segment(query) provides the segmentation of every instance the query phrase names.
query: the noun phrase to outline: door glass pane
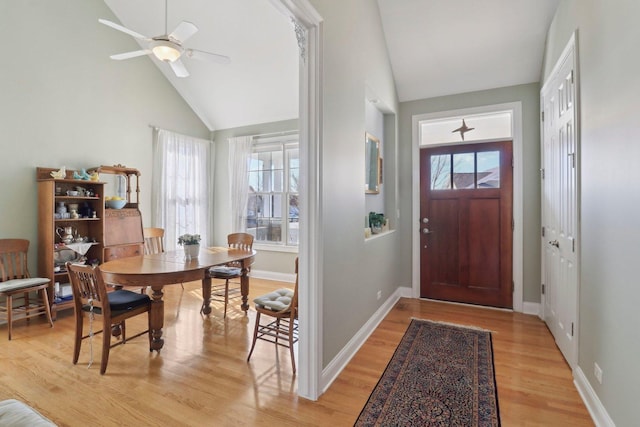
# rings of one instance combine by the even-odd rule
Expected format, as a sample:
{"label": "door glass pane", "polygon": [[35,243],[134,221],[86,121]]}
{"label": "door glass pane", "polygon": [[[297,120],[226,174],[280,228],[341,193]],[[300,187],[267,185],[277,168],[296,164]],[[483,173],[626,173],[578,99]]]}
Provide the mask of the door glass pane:
{"label": "door glass pane", "polygon": [[500,151],[490,151],[486,152],[477,152],[477,188],[500,188]]}
{"label": "door glass pane", "polygon": [[451,177],[450,173],[451,169],[451,156],[448,154],[444,155],[431,155],[431,190],[442,190],[451,189]]}
{"label": "door glass pane", "polygon": [[471,189],[475,188],[475,158],[474,153],[458,153],[453,155],[453,187],[456,189]]}

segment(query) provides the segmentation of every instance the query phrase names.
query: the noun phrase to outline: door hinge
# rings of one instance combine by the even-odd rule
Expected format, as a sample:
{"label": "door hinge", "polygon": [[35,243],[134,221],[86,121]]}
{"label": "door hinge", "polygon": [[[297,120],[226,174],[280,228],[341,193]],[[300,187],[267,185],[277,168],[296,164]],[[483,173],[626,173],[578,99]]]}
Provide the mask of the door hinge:
{"label": "door hinge", "polygon": [[515,291],[515,284],[513,280],[512,282],[512,293],[516,292]]}
{"label": "door hinge", "polygon": [[571,80],[572,85],[574,82],[574,70],[571,70],[571,76],[570,74]]}
{"label": "door hinge", "polygon": [[544,122],[544,111],[541,111],[541,121]]}
{"label": "door hinge", "polygon": [[576,253],[575,252],[575,239],[572,239],[572,252]]}
{"label": "door hinge", "polygon": [[545,228],[543,225],[541,233],[543,238],[544,236],[545,238]]}
{"label": "door hinge", "polygon": [[515,229],[515,223],[513,218],[511,221],[512,231]]}
{"label": "door hinge", "polygon": [[545,293],[545,284],[541,284],[541,289],[543,296]]}
{"label": "door hinge", "polygon": [[542,168],[540,170],[541,175],[541,179],[545,179],[545,170],[546,169]]}
{"label": "door hinge", "polygon": [[574,334],[574,324],[572,321],[571,326],[571,335],[573,338]]}
{"label": "door hinge", "polygon": [[572,168],[576,169],[575,168],[575,153],[569,153],[568,156],[571,157]]}

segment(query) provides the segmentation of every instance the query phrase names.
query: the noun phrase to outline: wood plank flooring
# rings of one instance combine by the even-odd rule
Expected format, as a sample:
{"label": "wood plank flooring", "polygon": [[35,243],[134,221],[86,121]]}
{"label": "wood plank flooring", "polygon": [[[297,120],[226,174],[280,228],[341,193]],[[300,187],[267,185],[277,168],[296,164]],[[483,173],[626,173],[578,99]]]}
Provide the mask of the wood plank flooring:
{"label": "wood plank flooring", "polygon": [[[60,312],[53,329],[40,319],[15,324],[13,341],[6,340],[6,326],[0,327],[0,399],[17,398],[31,405],[61,426],[236,426],[352,426],[385,368],[412,317],[476,326],[492,330],[500,412],[503,426],[593,426],[592,421],[572,382],[571,374],[543,323],[535,317],[505,311],[426,301],[401,299],[325,394],[316,403],[297,397],[296,377],[292,375],[288,350],[258,341],[250,364],[245,361],[253,332],[254,310],[245,316],[233,301],[226,320],[222,319],[222,303],[214,303],[211,317],[199,315],[201,301],[200,284],[186,283],[184,291],[178,286],[167,287],[165,297],[165,345],[161,353],[149,353],[147,340],[143,336],[112,349],[106,374],[100,376],[100,335],[93,343],[93,364],[87,369],[91,347],[84,341],[78,365],[71,364],[73,341],[73,311]],[[289,284],[251,279],[251,297]],[[145,326],[143,315],[141,320],[126,323],[129,335]]]}

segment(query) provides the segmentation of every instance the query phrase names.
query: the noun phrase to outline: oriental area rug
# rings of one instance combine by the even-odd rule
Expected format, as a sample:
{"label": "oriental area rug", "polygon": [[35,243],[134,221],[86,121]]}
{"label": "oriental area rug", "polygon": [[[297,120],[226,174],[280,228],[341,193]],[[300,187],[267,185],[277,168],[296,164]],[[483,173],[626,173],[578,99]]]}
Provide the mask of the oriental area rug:
{"label": "oriental area rug", "polygon": [[471,427],[500,426],[500,421],[493,358],[491,333],[483,330],[417,319],[413,319],[390,361],[357,420],[354,426],[458,426]]}

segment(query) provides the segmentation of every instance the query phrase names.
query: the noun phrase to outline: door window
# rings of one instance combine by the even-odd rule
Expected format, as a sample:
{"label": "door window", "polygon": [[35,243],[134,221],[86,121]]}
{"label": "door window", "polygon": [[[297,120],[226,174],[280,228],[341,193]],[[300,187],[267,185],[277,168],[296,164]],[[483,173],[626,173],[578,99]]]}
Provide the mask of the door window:
{"label": "door window", "polygon": [[444,154],[435,154],[430,156],[431,170],[431,190],[446,190],[500,188],[500,151],[480,151],[478,152],[471,152]]}

